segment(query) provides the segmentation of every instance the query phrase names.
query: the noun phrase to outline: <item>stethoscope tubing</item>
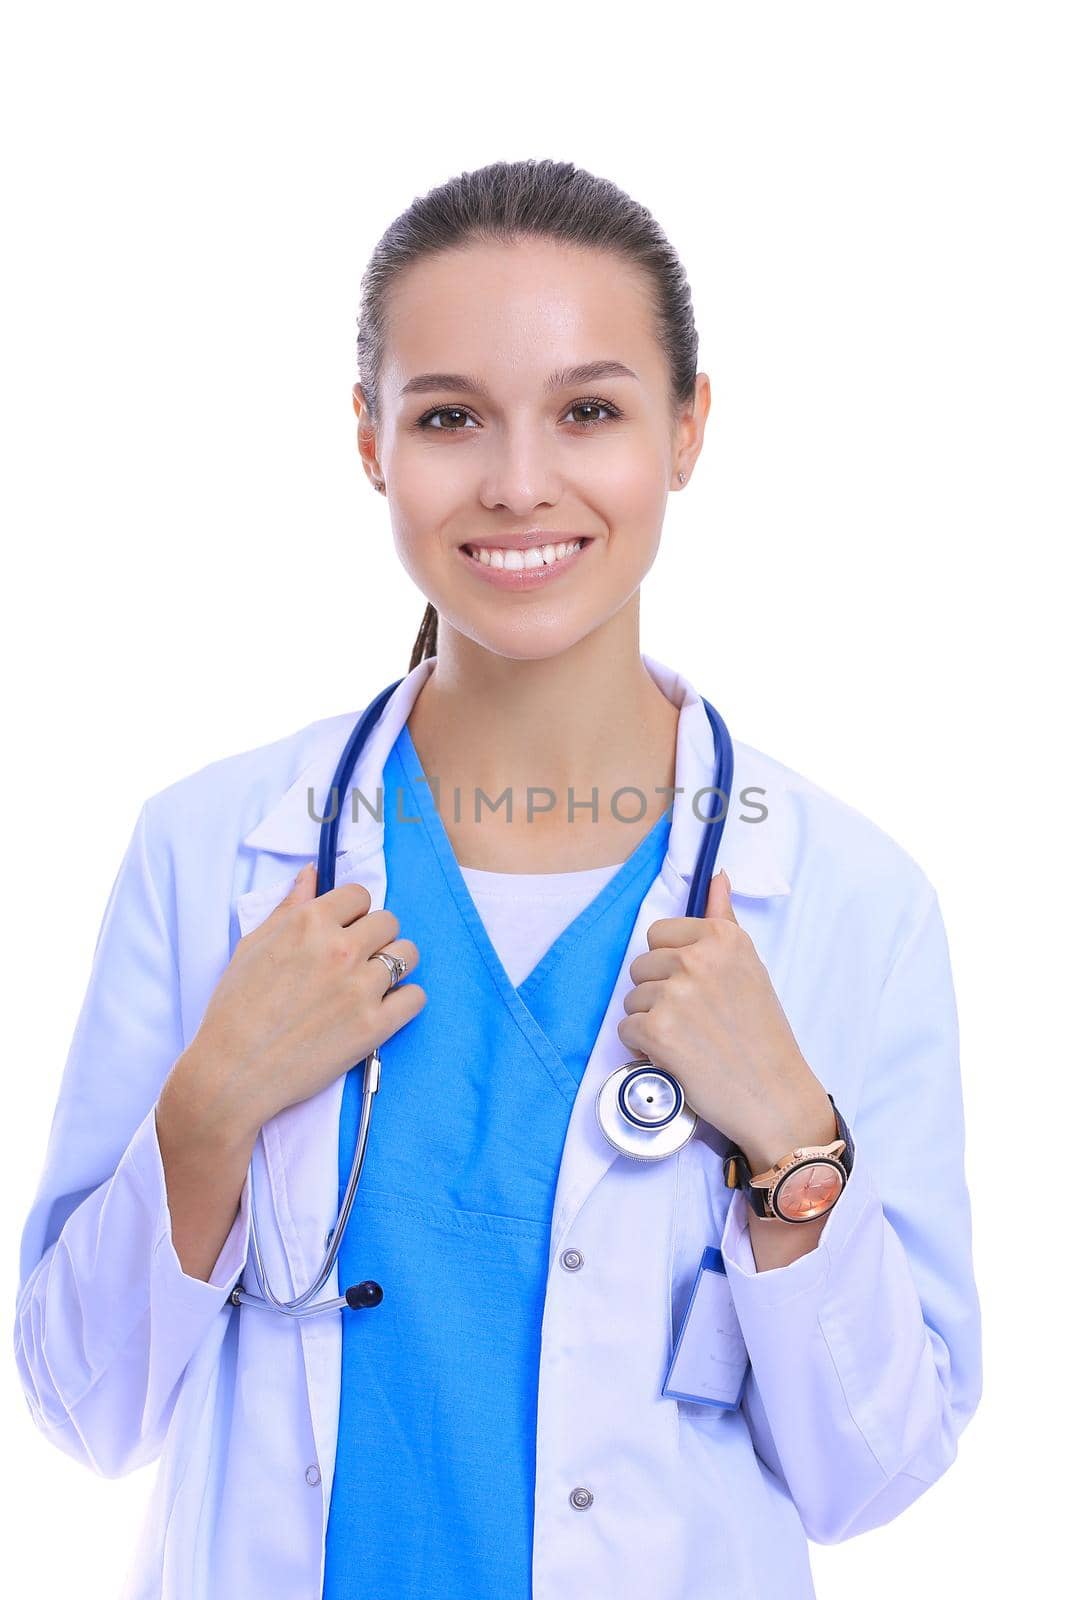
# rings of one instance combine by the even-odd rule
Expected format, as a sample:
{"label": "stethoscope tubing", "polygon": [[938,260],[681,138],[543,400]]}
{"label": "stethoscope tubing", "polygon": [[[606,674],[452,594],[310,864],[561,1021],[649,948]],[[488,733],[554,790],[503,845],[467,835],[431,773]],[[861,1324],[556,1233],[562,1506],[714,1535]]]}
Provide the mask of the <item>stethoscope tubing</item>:
{"label": "stethoscope tubing", "polygon": [[702,696],[703,704],[713,731],[716,760],[713,790],[714,815],[704,825],[704,833],[689,893],[686,917],[704,916],[711,878],[714,874],[720,844],[725,826],[733,784],[734,762],[732,741],[724,721],[714,706]]}
{"label": "stethoscope tubing", "polygon": [[233,1303],[258,1305],[292,1316],[310,1315],[345,1308],[349,1303],[344,1296],[307,1306],[330,1276],[344,1235],[362,1171],[369,1135],[373,1098],[380,1084],[380,1057],[376,1046],[363,1063],[364,1075],[361,1110],[355,1153],[338,1218],[330,1232],[326,1253],[318,1274],[306,1290],[293,1301],[280,1300],[271,1289],[262,1258],[257,1232],[254,1187],[254,1162],[250,1168],[249,1218],[251,1247],[257,1278],[264,1291],[264,1296],[257,1296],[239,1287],[231,1297]]}
{"label": "stethoscope tubing", "polygon": [[[253,1161],[249,1174],[250,1244],[254,1267],[264,1295],[254,1295],[238,1283],[231,1295],[232,1304],[257,1306],[300,1318],[345,1308],[354,1303],[344,1296],[310,1304],[331,1274],[347,1225],[365,1160],[374,1098],[380,1083],[380,1057],[377,1046],[364,1061],[361,1113],[354,1156],[346,1189],[320,1270],[309,1287],[292,1301],[283,1300],[272,1291],[263,1262],[256,1222]],[[703,916],[725,824],[733,785],[733,746],[727,727],[714,705],[701,697],[713,731],[716,756],[712,807],[706,822],[688,897],[686,916]],[[316,886],[316,898],[334,887],[338,840],[342,811],[355,765],[371,731],[403,678],[383,690],[362,712],[341,754],[326,803],[326,814],[320,828]]]}

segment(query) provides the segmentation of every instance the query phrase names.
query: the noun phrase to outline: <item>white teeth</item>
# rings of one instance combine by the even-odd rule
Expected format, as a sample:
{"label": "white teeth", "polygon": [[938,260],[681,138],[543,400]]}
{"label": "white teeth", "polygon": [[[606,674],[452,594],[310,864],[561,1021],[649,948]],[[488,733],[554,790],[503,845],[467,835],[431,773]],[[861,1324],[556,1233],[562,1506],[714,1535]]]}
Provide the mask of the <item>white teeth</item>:
{"label": "white teeth", "polygon": [[484,547],[470,547],[471,553],[483,564],[510,570],[518,570],[552,564],[572,554],[580,548],[580,540],[541,547],[532,547],[524,551]]}

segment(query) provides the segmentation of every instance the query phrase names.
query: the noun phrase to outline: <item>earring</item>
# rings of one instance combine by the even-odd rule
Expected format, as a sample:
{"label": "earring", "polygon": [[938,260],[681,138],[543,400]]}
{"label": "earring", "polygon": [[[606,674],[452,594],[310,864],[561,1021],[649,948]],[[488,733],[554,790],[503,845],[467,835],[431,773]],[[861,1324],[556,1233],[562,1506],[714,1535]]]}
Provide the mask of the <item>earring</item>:
{"label": "earring", "polygon": [[679,482],[685,483],[686,475],[684,471],[679,471]]}
{"label": "earring", "polygon": [[382,493],[386,493],[384,482],[381,480],[376,480],[374,486],[376,490]]}

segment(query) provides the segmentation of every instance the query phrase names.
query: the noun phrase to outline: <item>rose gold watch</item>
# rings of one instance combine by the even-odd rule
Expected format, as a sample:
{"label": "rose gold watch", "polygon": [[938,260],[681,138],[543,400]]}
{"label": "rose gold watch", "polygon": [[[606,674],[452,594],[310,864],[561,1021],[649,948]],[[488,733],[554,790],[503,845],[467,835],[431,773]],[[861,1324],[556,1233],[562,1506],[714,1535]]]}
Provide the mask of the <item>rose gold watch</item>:
{"label": "rose gold watch", "polygon": [[854,1155],[854,1140],[831,1096],[827,1094],[835,1115],[838,1137],[829,1144],[795,1148],[764,1172],[752,1176],[748,1160],[738,1145],[731,1144],[723,1160],[724,1181],[727,1187],[744,1189],[755,1216],[763,1218],[776,1217],[783,1221],[802,1223],[825,1215],[837,1202],[852,1170]]}

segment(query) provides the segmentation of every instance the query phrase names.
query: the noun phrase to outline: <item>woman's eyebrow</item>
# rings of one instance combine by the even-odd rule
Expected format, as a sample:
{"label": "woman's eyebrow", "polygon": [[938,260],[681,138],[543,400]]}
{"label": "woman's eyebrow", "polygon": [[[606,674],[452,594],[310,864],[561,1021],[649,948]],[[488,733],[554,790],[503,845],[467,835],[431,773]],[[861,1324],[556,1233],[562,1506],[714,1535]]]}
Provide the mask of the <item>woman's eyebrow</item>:
{"label": "woman's eyebrow", "polygon": [[[549,375],[544,387],[546,395],[556,389],[579,384],[587,384],[601,379],[627,377],[636,379],[637,375],[631,368],[616,360],[601,360],[561,369]],[[430,392],[442,389],[461,390],[487,399],[488,393],[486,387],[470,376],[454,373],[425,373],[412,378],[400,390],[400,399],[409,394]]]}

